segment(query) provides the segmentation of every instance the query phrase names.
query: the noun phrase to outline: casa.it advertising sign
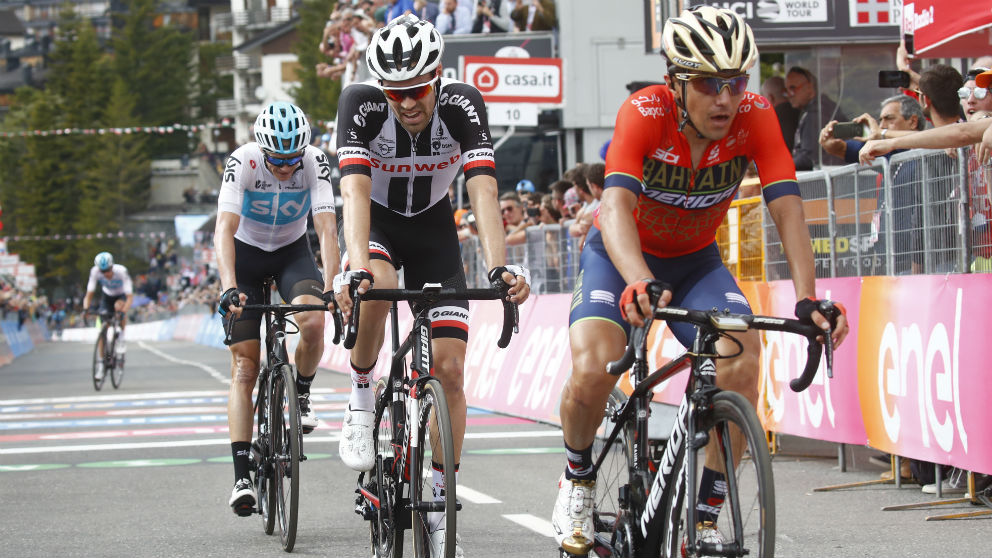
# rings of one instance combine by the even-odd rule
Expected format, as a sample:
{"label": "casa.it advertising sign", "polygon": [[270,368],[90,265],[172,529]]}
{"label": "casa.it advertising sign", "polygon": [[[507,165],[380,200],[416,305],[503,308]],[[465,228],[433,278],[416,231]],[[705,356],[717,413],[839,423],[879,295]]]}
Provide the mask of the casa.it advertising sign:
{"label": "casa.it advertising sign", "polygon": [[563,85],[562,62],[561,58],[510,58],[466,56],[462,58],[462,74],[464,81],[480,90],[486,103],[534,103],[547,106],[561,106],[563,98]]}

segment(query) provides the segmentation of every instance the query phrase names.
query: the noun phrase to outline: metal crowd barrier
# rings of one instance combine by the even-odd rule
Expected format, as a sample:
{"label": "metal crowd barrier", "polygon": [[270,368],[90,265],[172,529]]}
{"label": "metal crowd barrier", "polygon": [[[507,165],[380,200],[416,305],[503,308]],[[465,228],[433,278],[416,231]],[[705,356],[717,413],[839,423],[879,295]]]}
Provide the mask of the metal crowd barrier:
{"label": "metal crowd barrier", "polygon": [[[992,165],[978,165],[969,148],[957,149],[953,158],[942,150],[913,150],[878,159],[872,166],[849,165],[799,173],[798,180],[812,243],[817,277],[831,277],[992,272]],[[760,281],[792,278],[779,235],[760,197],[734,200],[716,238],[726,266],[739,280]],[[524,245],[508,246],[508,263],[524,264],[531,270],[533,292],[538,294],[571,293],[577,271],[582,239],[569,236],[568,224],[531,226]],[[462,254],[469,286],[485,287],[487,271],[475,237],[462,242]]]}

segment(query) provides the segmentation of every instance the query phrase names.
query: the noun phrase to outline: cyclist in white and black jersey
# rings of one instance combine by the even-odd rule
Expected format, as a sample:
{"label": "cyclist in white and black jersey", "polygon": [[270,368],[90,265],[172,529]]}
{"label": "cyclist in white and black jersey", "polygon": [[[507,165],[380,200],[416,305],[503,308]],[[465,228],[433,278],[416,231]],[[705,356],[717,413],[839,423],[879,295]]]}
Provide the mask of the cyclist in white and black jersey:
{"label": "cyclist in white and black jersey", "polygon": [[[225,318],[232,311],[236,318],[230,326],[230,347],[232,358],[228,418],[236,481],[229,503],[237,515],[250,515],[256,503],[248,471],[253,419],[252,393],[259,370],[261,313],[242,311],[241,305],[263,303],[263,280],[273,276],[282,299],[294,304],[333,304],[332,280],[337,270],[338,254],[334,198],[329,161],[320,149],[310,145],[311,130],[307,118],[299,108],[285,101],[268,104],[256,119],[253,131],[256,141],[237,148],[226,162],[220,191],[214,240],[223,292],[218,311]],[[301,332],[295,355],[301,426],[306,434],[319,424],[309,402],[310,387],[323,352],[324,312],[304,312],[294,316]],[[307,218],[312,213],[326,275],[318,269],[306,236]]]}
{"label": "cyclist in white and black jersey", "polygon": [[[340,95],[338,117],[338,153],[344,211],[345,271],[335,281],[339,305],[347,317],[353,304],[346,289],[338,289],[356,275],[363,277],[360,292],[372,287],[397,288],[397,269],[403,267],[405,288],[418,289],[429,281],[456,288],[466,286],[453,214],[447,191],[459,169],[463,169],[491,277],[498,276],[509,286],[510,300],[523,303],[529,293],[526,269],[505,265],[504,235],[498,206],[493,149],[484,103],[477,89],[461,82],[440,78],[441,37],[431,24],[410,14],[396,18],[373,35],[365,59],[379,81],[349,85]],[[357,341],[351,353],[352,391],[344,420],[339,454],[344,462],[355,470],[371,470],[374,454],[372,439],[374,400],[371,375],[382,343],[389,302],[365,301],[363,305]],[[434,374],[442,382],[449,409],[457,464],[465,431],[466,405],[463,389],[463,368],[468,330],[468,301],[445,300],[436,304],[444,317],[432,323]],[[443,546],[444,532],[440,517],[431,517],[433,555]],[[439,500],[445,486],[435,464],[434,495]]]}
{"label": "cyclist in white and black jersey", "polygon": [[[115,346],[115,351],[120,359],[126,354],[124,339],[124,328],[126,324],[126,313],[133,303],[133,287],[131,278],[126,267],[120,264],[115,264],[112,255],[108,252],[102,252],[95,255],[94,264],[90,271],[86,292],[83,301],[84,312],[88,311],[91,306],[93,297],[99,287],[102,294],[98,311],[100,315],[111,314],[116,311],[124,313],[121,322],[121,334]],[[97,381],[102,380],[104,375],[103,362],[99,361],[95,375]],[[100,354],[103,352],[102,336],[98,341]]]}

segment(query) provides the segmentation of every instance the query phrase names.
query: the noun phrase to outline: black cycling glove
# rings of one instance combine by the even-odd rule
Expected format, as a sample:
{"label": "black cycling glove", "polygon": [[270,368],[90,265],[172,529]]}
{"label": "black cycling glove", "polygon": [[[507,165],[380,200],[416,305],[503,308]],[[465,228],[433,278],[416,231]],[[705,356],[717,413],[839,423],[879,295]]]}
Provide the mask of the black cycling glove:
{"label": "black cycling glove", "polygon": [[240,292],[235,286],[225,291],[220,298],[218,306],[218,313],[223,317],[227,317],[231,307],[240,307]]}

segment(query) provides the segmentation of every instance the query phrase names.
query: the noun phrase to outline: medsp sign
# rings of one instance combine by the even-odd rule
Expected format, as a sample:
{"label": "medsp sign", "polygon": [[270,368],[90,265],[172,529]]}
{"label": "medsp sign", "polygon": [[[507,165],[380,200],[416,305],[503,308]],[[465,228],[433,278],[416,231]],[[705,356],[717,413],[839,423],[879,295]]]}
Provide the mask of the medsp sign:
{"label": "medsp sign", "polygon": [[558,58],[512,58],[469,56],[464,56],[462,60],[462,74],[466,82],[478,89],[487,103],[535,103],[545,107],[560,106],[563,99],[562,60]]}

